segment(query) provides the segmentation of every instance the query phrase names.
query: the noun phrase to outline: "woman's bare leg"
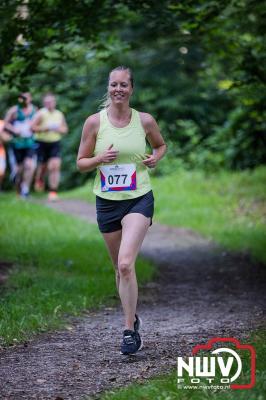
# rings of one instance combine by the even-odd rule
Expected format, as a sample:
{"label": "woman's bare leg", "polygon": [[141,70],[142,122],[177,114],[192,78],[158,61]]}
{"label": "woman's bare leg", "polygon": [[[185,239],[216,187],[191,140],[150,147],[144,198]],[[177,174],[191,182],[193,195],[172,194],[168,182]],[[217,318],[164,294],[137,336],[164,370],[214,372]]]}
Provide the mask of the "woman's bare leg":
{"label": "woman's bare leg", "polygon": [[35,167],[34,159],[32,158],[26,157],[23,163],[22,177],[21,186],[24,190],[29,192],[30,190],[33,177],[34,173]]}
{"label": "woman's bare leg", "polygon": [[59,186],[60,179],[60,175],[61,159],[58,157],[52,157],[54,158],[50,158],[47,165],[48,173],[48,177],[49,189],[52,191],[57,191]]}
{"label": "woman's bare leg", "polygon": [[116,275],[116,286],[119,293],[119,282],[118,261],[118,255],[120,247],[122,234],[122,230],[119,230],[114,232],[108,233],[103,233],[103,236],[110,256],[114,266]]}
{"label": "woman's bare leg", "polygon": [[37,165],[35,177],[34,187],[35,191],[40,192],[44,191],[45,187],[45,177],[47,169],[47,163],[38,163]]}
{"label": "woman's bare leg", "polygon": [[119,293],[125,317],[125,329],[134,330],[134,325],[138,294],[138,288],[135,270],[135,261],[139,252],[140,248],[150,224],[150,219],[139,213],[132,213],[125,216],[122,221],[122,234],[121,243],[118,256],[118,270],[120,278],[119,287]]}

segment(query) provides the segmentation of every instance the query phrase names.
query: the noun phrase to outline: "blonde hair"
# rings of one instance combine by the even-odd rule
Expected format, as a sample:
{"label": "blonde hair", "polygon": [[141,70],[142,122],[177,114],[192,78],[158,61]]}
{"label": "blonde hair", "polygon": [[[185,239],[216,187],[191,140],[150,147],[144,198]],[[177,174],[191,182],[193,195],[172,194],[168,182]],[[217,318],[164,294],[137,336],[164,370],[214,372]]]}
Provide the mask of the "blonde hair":
{"label": "blonde hair", "polygon": [[51,97],[56,98],[54,94],[52,92],[48,92],[46,93],[42,96],[43,101],[46,97]]}
{"label": "blonde hair", "polygon": [[[109,72],[108,79],[108,83],[109,85],[110,76],[112,72],[117,71],[126,71],[129,73],[129,77],[132,88],[134,87],[134,82],[132,70],[129,67],[122,65],[113,69]],[[100,111],[102,109],[108,108],[110,106],[111,102],[109,94],[107,90],[102,99],[101,103],[99,107]]]}

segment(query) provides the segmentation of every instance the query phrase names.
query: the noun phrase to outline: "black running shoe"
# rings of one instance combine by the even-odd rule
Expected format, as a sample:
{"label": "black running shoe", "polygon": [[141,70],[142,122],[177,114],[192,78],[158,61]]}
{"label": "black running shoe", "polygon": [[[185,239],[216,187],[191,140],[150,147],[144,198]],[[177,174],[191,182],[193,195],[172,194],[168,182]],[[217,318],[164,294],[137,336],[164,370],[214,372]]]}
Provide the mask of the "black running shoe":
{"label": "black running shoe", "polygon": [[136,314],[135,315],[134,330],[136,332],[138,332],[142,325],[142,321],[140,317]]}
{"label": "black running shoe", "polygon": [[139,333],[131,330],[125,330],[123,334],[123,340],[121,346],[121,354],[126,355],[134,354],[139,350],[142,348],[142,342]]}
{"label": "black running shoe", "polygon": [[135,331],[136,338],[136,342],[138,349],[139,352],[143,347],[143,342],[141,337],[138,331],[136,333]]}

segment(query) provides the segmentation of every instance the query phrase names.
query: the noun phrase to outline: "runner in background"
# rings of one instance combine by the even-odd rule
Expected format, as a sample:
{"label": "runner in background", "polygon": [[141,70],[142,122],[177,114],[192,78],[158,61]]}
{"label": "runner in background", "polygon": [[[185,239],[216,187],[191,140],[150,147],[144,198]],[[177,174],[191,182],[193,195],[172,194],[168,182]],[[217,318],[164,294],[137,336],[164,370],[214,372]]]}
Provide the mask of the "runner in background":
{"label": "runner in background", "polygon": [[13,166],[14,181],[17,191],[21,197],[27,197],[29,194],[35,168],[36,164],[35,155],[35,145],[33,137],[33,133],[31,127],[31,121],[37,109],[32,103],[31,93],[25,92],[19,95],[18,100],[18,104],[10,108],[7,112],[5,119],[5,130],[12,135],[12,140],[10,141],[9,152],[12,168]]}
{"label": "runner in background", "polygon": [[[147,231],[152,222],[154,206],[154,199],[148,172],[148,168],[154,168],[166,151],[166,146],[156,122],[150,114],[139,112],[130,107],[129,103],[133,90],[133,78],[131,70],[121,65],[109,73],[107,99],[101,112],[89,116],[84,125],[77,161],[77,166],[81,172],[91,171],[96,168],[97,172],[93,191],[96,195],[97,221],[116,271],[116,282],[125,317],[125,323],[121,348],[121,353],[125,355],[133,354],[142,348],[142,341],[139,331],[141,321],[136,311],[138,295],[138,288],[135,267],[135,262]],[[146,140],[151,144],[152,154],[146,154]]]}
{"label": "runner in background", "polygon": [[69,131],[63,113],[56,108],[56,101],[55,97],[52,93],[48,93],[43,98],[43,103],[44,107],[38,111],[32,123],[32,128],[35,133],[35,138],[37,145],[37,151],[38,163],[34,186],[36,191],[44,191],[45,187],[45,176],[48,172],[48,186],[49,190],[48,199],[52,201],[59,199],[57,194],[60,181],[61,158],[60,154],[61,142],[62,137]]}
{"label": "runner in background", "polygon": [[6,153],[4,145],[4,143],[8,143],[11,139],[12,138],[4,129],[4,124],[5,126],[4,120],[0,120],[0,190],[1,192],[2,184],[3,180],[5,176],[6,166]]}

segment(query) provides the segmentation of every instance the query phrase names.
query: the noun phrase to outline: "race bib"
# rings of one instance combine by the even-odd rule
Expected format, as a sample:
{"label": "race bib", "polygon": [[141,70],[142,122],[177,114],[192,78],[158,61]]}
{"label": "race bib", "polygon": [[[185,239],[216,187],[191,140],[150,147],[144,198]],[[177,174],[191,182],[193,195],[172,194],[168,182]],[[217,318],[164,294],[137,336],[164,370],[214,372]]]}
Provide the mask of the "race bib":
{"label": "race bib", "polygon": [[102,192],[115,191],[121,191],[136,190],[136,164],[118,164],[116,165],[106,165],[100,167],[101,189]]}
{"label": "race bib", "polygon": [[23,120],[25,121],[15,121],[13,125],[20,133],[20,135],[19,136],[23,138],[28,138],[32,136],[32,132],[30,126],[30,122],[27,120]]}

